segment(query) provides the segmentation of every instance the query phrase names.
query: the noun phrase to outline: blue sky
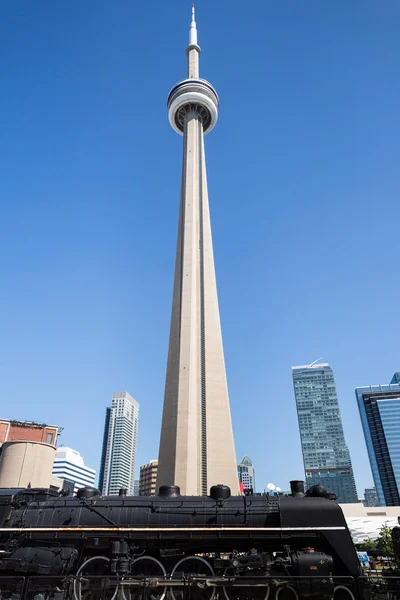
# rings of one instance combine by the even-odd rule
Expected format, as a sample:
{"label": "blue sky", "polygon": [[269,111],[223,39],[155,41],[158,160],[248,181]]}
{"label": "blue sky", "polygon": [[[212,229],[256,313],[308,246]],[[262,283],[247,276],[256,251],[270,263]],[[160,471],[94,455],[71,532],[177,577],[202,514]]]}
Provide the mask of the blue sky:
{"label": "blue sky", "polygon": [[[399,36],[400,5],[397,1],[339,0],[335,2],[286,0],[245,4],[236,0],[200,0],[196,5],[202,76],[213,82],[221,98],[218,126],[206,139],[211,212],[223,334],[238,460],[246,453],[254,460],[258,488],[270,481],[286,489],[289,479],[303,477],[302,462],[290,367],[324,357],[334,369],[345,430],[360,496],[372,480],[354,394],[354,386],[389,382],[400,361],[397,330],[400,286],[398,279],[399,239],[398,228],[400,127]],[[190,4],[181,0],[134,3],[128,0],[64,2],[2,2],[0,9],[1,82],[0,115],[0,148],[2,216],[0,226],[1,325],[0,376],[1,417],[50,422],[64,427],[60,441],[82,452],[88,466],[99,467],[105,408],[115,390],[127,390],[141,403],[138,466],[157,456],[169,328],[180,183],[181,139],[167,124],[166,95],[174,83],[185,76]]]}

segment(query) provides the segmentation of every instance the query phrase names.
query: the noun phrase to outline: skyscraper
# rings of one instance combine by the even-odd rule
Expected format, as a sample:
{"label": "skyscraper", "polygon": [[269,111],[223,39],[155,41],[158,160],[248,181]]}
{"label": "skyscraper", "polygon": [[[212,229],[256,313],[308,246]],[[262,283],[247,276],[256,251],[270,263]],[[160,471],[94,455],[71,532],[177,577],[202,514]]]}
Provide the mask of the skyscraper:
{"label": "skyscraper", "polygon": [[103,495],[111,495],[118,494],[120,488],[126,488],[131,496],[134,491],[134,480],[136,460],[136,451],[138,431],[139,404],[128,392],[114,392],[112,398],[111,408],[106,408],[106,415],[103,442],[99,482],[99,487]]}
{"label": "skyscraper", "polygon": [[95,469],[86,466],[80,453],[73,449],[61,446],[56,450],[52,474],[57,477],[63,480],[74,484],[74,493],[80,488],[87,486],[94,486],[96,473]]}
{"label": "skyscraper", "polygon": [[357,387],[355,391],[367,448],[377,495],[380,506],[400,506],[400,457],[399,446],[400,424],[400,394],[399,373],[395,373],[390,384],[377,385],[373,386]]}
{"label": "skyscraper", "polygon": [[345,442],[333,371],[327,363],[313,363],[309,365],[292,367],[292,371],[303,457],[307,487],[317,484],[323,484],[329,493],[336,493],[338,502],[345,503],[358,502],[355,483],[349,451]]}
{"label": "skyscraper", "polygon": [[197,32],[193,7],[190,29],[189,44],[186,50],[188,59],[188,77],[173,87],[168,96],[168,111],[170,124],[176,132],[183,136],[183,161],[177,247],[168,358],[159,454],[159,461],[157,485],[168,484],[179,485],[183,494],[204,496],[213,484],[223,483],[230,486],[233,494],[238,494],[239,489],[221,331],[214,264],[208,197],[204,145],[204,136],[213,129],[217,121],[219,100],[214,87],[204,79],[199,78],[199,61],[200,49],[197,43]]}
{"label": "skyscraper", "polygon": [[256,491],[255,484],[255,471],[254,466],[251,460],[248,455],[245,455],[240,463],[237,468],[238,472],[238,478],[240,483],[242,483],[243,487],[248,489],[251,488],[254,492]]}
{"label": "skyscraper", "polygon": [[369,507],[375,507],[379,506],[379,502],[377,494],[375,488],[366,488],[364,491],[364,506]]}

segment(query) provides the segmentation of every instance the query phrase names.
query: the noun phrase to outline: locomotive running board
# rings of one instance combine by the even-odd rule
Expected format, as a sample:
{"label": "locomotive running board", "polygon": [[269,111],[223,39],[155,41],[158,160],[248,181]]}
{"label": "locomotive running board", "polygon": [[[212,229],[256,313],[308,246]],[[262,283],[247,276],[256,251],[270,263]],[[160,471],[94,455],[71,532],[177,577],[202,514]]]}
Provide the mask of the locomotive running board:
{"label": "locomotive running board", "polygon": [[268,527],[264,528],[260,527],[164,527],[160,528],[154,527],[78,527],[36,527],[14,528],[0,528],[0,533],[15,532],[109,532],[134,532],[138,533],[149,532],[170,532],[168,533],[177,532],[242,532],[246,531],[257,532],[270,532],[275,531],[279,532],[304,531],[342,531],[346,530],[346,526],[339,526],[335,527]]}

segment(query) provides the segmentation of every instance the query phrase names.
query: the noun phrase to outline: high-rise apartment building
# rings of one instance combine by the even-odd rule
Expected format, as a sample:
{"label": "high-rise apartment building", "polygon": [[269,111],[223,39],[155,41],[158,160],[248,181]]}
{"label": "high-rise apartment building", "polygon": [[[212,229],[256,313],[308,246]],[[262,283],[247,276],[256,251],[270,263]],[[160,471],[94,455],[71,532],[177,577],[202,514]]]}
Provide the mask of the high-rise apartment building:
{"label": "high-rise apartment building", "polygon": [[395,373],[390,384],[386,384],[371,386],[357,387],[355,391],[375,486],[380,506],[400,506],[400,448],[399,444],[400,434],[400,373]]}
{"label": "high-rise apartment building", "polygon": [[136,461],[136,452],[138,432],[139,404],[128,392],[114,392],[112,398],[112,406],[106,410],[106,414],[103,443],[99,481],[99,487],[103,495],[111,495],[118,494],[121,488],[126,488],[129,495],[134,493],[134,480]]}
{"label": "high-rise apartment building", "polygon": [[369,507],[375,507],[379,506],[379,502],[376,490],[375,488],[366,488],[364,491],[364,506]]}
{"label": "high-rise apartment building", "polygon": [[56,451],[52,473],[52,474],[66,482],[70,482],[74,484],[74,492],[83,487],[89,486],[90,487],[95,485],[96,470],[86,466],[82,457],[79,452],[70,448],[60,446]]}
{"label": "high-rise apartment building", "polygon": [[157,486],[158,460],[151,460],[149,463],[140,467],[139,494],[139,495],[143,496],[147,496],[156,494],[157,490]]}
{"label": "high-rise apartment building", "polygon": [[309,365],[292,367],[292,371],[300,434],[307,487],[317,484],[321,484],[325,486],[328,492],[336,494],[338,502],[345,503],[358,502],[357,494],[349,451],[345,441],[333,372],[328,363],[313,363]]}
{"label": "high-rise apartment building", "polygon": [[253,489],[253,493],[256,491],[255,484],[255,469],[253,464],[251,460],[248,455],[245,455],[240,463],[237,468],[238,470],[238,477],[239,481],[245,489]]}

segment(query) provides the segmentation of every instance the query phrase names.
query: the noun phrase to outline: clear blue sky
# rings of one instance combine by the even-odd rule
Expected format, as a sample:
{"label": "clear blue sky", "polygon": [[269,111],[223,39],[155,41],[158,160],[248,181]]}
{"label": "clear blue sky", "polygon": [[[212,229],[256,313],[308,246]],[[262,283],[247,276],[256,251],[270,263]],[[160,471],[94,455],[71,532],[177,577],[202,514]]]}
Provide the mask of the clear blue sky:
{"label": "clear blue sky", "polygon": [[[354,394],[354,386],[389,382],[400,361],[398,337],[400,152],[399,1],[286,0],[252,3],[200,0],[197,4],[202,76],[213,82],[220,96],[220,120],[206,141],[213,234],[227,369],[238,460],[247,452],[255,463],[258,488],[270,481],[286,489],[289,479],[303,477],[301,454],[290,368],[323,357],[334,368],[345,430],[360,496],[372,480]],[[166,95],[174,83],[185,76],[190,1],[40,1],[1,2],[0,13],[0,62],[1,282],[0,307],[1,323],[0,392],[2,417],[51,422],[65,428],[59,441],[80,451],[90,466],[99,467],[105,409],[114,390],[127,390],[141,403],[138,466],[157,456],[169,328],[180,183],[181,139],[167,124]]]}

